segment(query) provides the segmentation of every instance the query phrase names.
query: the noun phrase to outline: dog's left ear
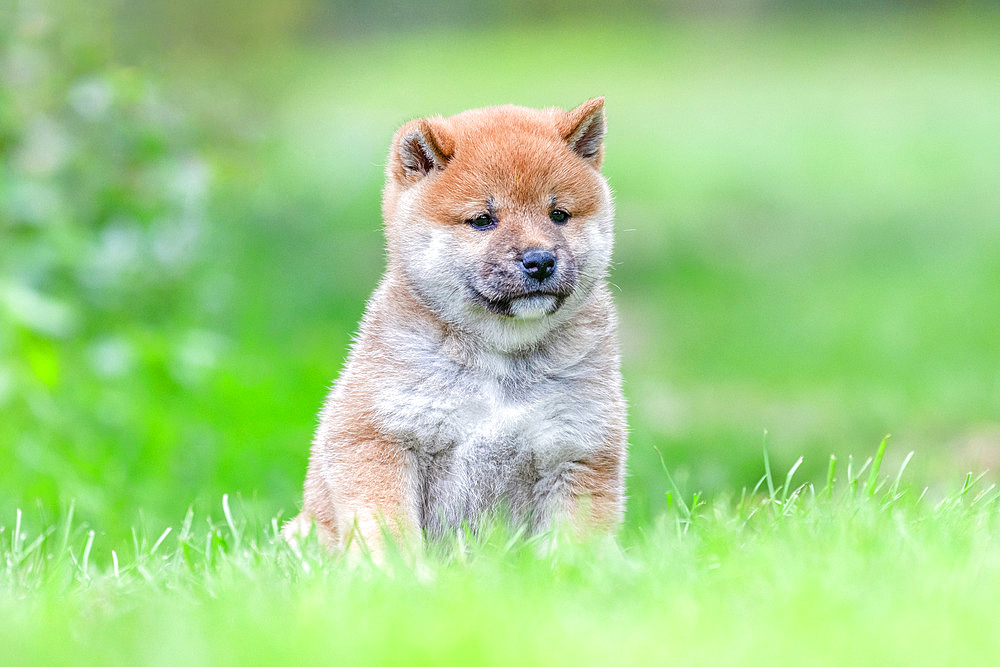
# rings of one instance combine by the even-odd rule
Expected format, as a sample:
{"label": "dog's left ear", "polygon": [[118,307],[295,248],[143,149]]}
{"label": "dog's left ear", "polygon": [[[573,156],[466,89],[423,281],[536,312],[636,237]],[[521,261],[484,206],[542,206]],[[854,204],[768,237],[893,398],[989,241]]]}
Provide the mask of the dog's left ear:
{"label": "dog's left ear", "polygon": [[599,168],[603,157],[603,142],[606,131],[606,124],[604,108],[605,97],[599,97],[588,100],[573,110],[566,112],[562,128],[562,135],[574,153],[590,163],[596,168]]}

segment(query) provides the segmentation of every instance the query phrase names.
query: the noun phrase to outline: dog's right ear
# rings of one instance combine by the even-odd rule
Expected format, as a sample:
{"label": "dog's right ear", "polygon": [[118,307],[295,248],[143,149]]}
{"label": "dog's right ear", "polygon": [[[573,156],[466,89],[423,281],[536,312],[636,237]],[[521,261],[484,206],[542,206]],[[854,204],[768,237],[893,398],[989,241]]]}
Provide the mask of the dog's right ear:
{"label": "dog's right ear", "polygon": [[414,184],[436,171],[444,170],[454,151],[454,143],[450,135],[439,119],[417,119],[402,126],[394,137],[389,167],[394,178],[403,186]]}

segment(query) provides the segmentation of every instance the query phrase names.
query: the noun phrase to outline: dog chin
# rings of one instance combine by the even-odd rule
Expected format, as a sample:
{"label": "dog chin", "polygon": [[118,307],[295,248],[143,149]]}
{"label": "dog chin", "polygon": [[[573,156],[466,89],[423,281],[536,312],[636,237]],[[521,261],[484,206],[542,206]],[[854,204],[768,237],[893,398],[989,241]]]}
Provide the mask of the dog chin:
{"label": "dog chin", "polygon": [[561,306],[561,300],[554,295],[548,294],[541,294],[522,297],[515,299],[510,303],[509,310],[512,317],[525,320],[538,319],[555,312]]}

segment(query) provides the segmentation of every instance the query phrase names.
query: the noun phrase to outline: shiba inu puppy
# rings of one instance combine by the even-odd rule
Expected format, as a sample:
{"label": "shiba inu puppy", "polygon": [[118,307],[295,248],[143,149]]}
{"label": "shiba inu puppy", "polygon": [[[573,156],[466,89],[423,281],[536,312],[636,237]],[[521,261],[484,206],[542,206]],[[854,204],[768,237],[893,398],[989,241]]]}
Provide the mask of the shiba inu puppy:
{"label": "shiba inu puppy", "polygon": [[397,130],[390,149],[383,205],[388,262],[385,274],[370,300],[347,361],[320,414],[305,483],[303,512],[284,529],[289,539],[317,524],[322,542],[339,549],[359,538],[377,553],[386,527],[395,539],[411,543],[478,522],[499,512],[535,532],[566,521],[578,531],[615,531],[623,518],[626,430],[614,307],[605,282],[613,246],[613,204],[608,184],[600,172],[605,132],[604,98],[596,98],[570,111],[503,106],[411,121]]}

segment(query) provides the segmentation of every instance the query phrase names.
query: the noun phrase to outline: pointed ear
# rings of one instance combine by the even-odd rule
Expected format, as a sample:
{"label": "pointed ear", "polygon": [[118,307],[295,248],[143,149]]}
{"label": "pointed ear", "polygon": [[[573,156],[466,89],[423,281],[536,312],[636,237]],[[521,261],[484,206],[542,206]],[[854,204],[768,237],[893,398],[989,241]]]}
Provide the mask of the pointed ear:
{"label": "pointed ear", "polygon": [[454,143],[443,124],[432,119],[417,119],[402,126],[396,133],[390,155],[390,170],[394,177],[403,185],[414,184],[433,172],[445,169],[454,151]]}
{"label": "pointed ear", "polygon": [[573,151],[582,158],[592,164],[595,168],[600,166],[603,156],[603,142],[606,131],[606,125],[604,109],[605,97],[599,97],[588,100],[573,110],[566,112],[562,135]]}

